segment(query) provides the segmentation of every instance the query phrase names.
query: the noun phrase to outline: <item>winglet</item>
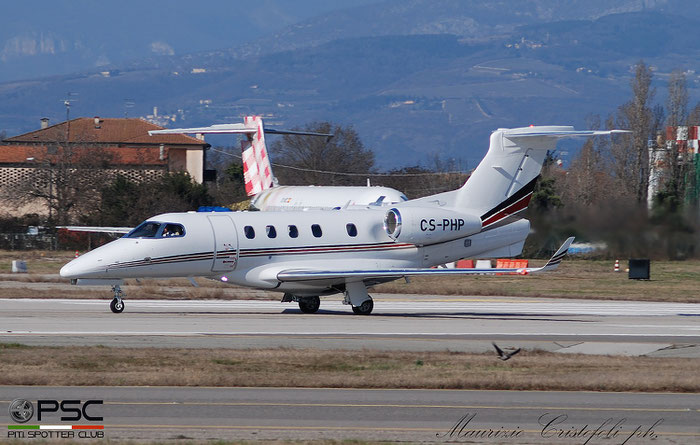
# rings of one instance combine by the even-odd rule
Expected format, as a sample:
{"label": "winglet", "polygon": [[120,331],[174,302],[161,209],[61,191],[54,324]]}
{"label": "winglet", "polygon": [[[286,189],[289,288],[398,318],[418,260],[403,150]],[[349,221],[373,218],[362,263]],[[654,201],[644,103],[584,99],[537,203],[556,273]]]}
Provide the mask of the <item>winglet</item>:
{"label": "winglet", "polygon": [[570,236],[555,253],[545,265],[541,267],[537,268],[531,268],[523,269],[523,273],[535,273],[549,271],[557,269],[559,265],[567,253],[569,249],[575,238]]}

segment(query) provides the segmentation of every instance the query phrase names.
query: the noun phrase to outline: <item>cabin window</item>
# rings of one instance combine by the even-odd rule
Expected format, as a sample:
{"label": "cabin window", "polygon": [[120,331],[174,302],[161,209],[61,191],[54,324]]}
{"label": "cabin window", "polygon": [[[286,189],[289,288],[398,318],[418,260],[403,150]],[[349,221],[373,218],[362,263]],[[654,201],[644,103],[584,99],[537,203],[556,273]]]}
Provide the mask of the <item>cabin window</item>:
{"label": "cabin window", "polygon": [[131,238],[155,238],[160,229],[162,224],[157,222],[150,221],[146,221],[135,228],[124,237]]}
{"label": "cabin window", "polygon": [[255,237],[255,232],[253,227],[251,226],[245,226],[244,229],[244,231],[246,238],[250,239],[254,239]]}
{"label": "cabin window", "polygon": [[313,236],[319,238],[322,236],[322,230],[319,224],[313,224],[311,227]]}
{"label": "cabin window", "polygon": [[161,234],[161,237],[180,237],[184,236],[185,232],[183,226],[179,224],[166,223]]}
{"label": "cabin window", "polygon": [[346,223],[346,228],[347,232],[350,237],[356,237],[358,232],[357,231],[356,225],[352,223],[348,223],[347,225]]}
{"label": "cabin window", "polygon": [[290,238],[297,238],[299,234],[297,227],[294,225],[289,225],[288,228],[288,233]]}
{"label": "cabin window", "polygon": [[267,225],[269,226],[266,226],[266,232],[268,237],[271,238],[276,238],[276,236],[277,236],[275,227],[271,225]]}

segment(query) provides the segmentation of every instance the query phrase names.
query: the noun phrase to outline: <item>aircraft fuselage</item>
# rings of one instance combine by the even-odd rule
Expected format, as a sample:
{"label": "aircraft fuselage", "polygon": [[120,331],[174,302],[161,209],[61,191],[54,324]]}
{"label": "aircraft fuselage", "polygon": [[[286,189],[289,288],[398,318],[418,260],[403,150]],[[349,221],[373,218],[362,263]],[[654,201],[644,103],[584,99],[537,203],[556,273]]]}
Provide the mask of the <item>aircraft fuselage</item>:
{"label": "aircraft fuselage", "polygon": [[[396,241],[389,237],[384,227],[385,209],[359,211],[350,210],[293,212],[256,212],[168,213],[151,218],[125,236],[85,254],[64,266],[60,272],[63,277],[77,279],[109,279],[205,276],[226,282],[252,287],[304,294],[334,293],[333,287],[345,280],[330,279],[299,282],[280,282],[276,275],[283,270],[318,270],[321,264],[323,268],[342,270],[414,268],[430,267],[468,257],[512,256],[518,254],[529,231],[529,221],[522,220],[467,236],[429,245],[419,245]],[[432,230],[451,230],[448,224],[444,229],[432,227]],[[424,225],[428,231],[431,225]]]}

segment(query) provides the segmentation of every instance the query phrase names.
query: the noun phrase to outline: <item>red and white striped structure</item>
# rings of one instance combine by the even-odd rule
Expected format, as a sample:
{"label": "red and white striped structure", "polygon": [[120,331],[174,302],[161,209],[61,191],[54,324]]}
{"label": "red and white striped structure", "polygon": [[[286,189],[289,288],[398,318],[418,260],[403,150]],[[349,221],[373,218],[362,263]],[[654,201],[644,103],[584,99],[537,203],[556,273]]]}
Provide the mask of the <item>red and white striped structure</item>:
{"label": "red and white striped structure", "polygon": [[244,126],[255,132],[246,133],[248,139],[241,142],[243,167],[246,192],[248,196],[253,196],[273,186],[273,178],[268,155],[266,149],[263,124],[262,120],[260,116],[245,116],[244,121]]}
{"label": "red and white striped structure", "polygon": [[176,134],[195,134],[199,135],[210,134],[245,134],[247,140],[242,142],[242,156],[246,191],[248,196],[253,196],[272,187],[275,182],[265,144],[265,133],[278,134],[332,137],[332,134],[290,130],[265,129],[261,116],[244,116],[244,123],[218,124],[207,127],[203,127],[168,129],[149,131],[149,135]]}
{"label": "red and white striped structure", "polygon": [[677,144],[679,154],[683,153],[696,154],[699,152],[699,126],[680,126],[676,127],[668,126],[666,129],[666,139],[667,149],[671,150],[671,144],[675,141]]}

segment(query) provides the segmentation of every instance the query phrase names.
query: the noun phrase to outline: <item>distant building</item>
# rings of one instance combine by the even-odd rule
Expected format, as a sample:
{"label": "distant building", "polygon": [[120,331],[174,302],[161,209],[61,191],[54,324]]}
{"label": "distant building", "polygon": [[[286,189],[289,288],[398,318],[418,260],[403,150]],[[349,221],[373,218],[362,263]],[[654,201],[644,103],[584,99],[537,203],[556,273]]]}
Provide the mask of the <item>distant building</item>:
{"label": "distant building", "polygon": [[[661,189],[669,174],[672,163],[681,164],[688,164],[691,168],[687,169],[688,173],[684,179],[686,183],[686,202],[696,203],[700,194],[700,126],[681,126],[675,127],[667,126],[665,137],[660,133],[655,140],[650,140],[648,144],[650,166],[649,170],[648,193],[648,207],[652,208],[655,196]],[[677,148],[677,159],[670,159],[675,144]]]}
{"label": "distant building", "polygon": [[141,119],[111,118],[96,118],[79,118],[50,126],[47,118],[41,119],[41,128],[35,131],[8,138],[0,142],[0,188],[8,190],[39,175],[33,174],[39,169],[46,169],[50,160],[67,147],[75,151],[84,150],[105,155],[108,170],[114,172],[114,178],[118,173],[132,180],[148,180],[153,179],[167,172],[186,171],[196,182],[203,183],[205,151],[209,146],[204,140],[182,135],[159,135],[149,136],[148,131],[164,128]]}

